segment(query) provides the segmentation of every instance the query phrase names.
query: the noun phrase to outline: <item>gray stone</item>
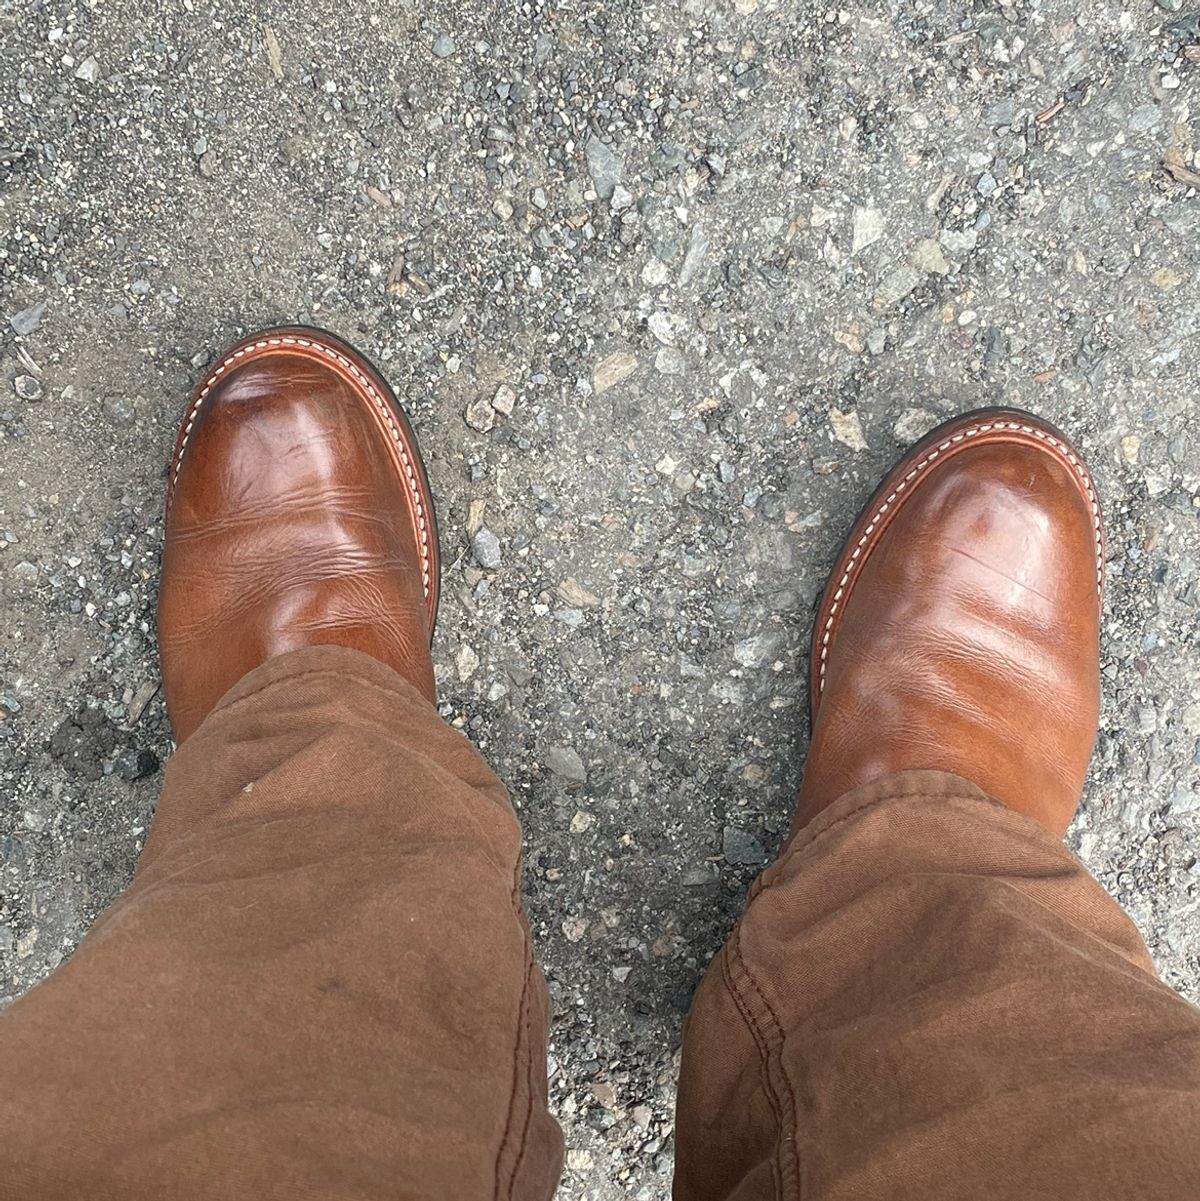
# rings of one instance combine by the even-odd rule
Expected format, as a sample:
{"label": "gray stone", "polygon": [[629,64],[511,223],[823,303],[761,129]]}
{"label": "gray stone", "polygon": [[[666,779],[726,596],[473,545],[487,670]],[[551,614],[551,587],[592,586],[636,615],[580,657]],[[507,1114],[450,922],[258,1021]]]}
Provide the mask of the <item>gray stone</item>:
{"label": "gray stone", "polygon": [[549,746],[541,756],[545,767],[555,775],[569,782],[579,784],[585,783],[587,779],[587,770],[580,756],[573,748],[565,746]]}
{"label": "gray stone", "polygon": [[658,287],[664,284],[669,280],[671,275],[670,268],[658,258],[652,257],[642,269],[641,276],[643,283],[651,287]]}
{"label": "gray stone", "polygon": [[459,679],[465,682],[474,676],[480,665],[479,655],[471,646],[464,644],[459,649],[455,658],[456,671]]}
{"label": "gray stone", "polygon": [[852,255],[857,255],[881,239],[885,229],[883,214],[877,209],[869,207],[856,207],[853,214]]}
{"label": "gray stone", "polygon": [[494,411],[504,416],[511,416],[514,411],[517,399],[517,394],[511,386],[503,383],[497,390],[491,401],[491,405]]}
{"label": "gray stone", "polygon": [[923,272],[944,275],[948,275],[951,270],[951,265],[938,242],[933,239],[922,239],[916,243],[910,255],[910,261],[914,267]]}
{"label": "gray stone", "polygon": [[1181,788],[1173,793],[1169,802],[1169,807],[1172,814],[1187,818],[1200,812],[1200,792],[1185,788]]}
{"label": "gray stone", "polygon": [[88,56],[79,66],[74,73],[76,79],[89,83],[95,83],[101,76],[101,70],[97,59],[93,56]]}
{"label": "gray stone", "polygon": [[706,266],[712,245],[711,237],[706,227],[698,222],[692,229],[679,277],[680,284],[686,286],[701,276],[702,270]]}
{"label": "gray stone", "polygon": [[486,527],[481,527],[477,532],[472,540],[472,551],[475,559],[479,566],[488,570],[494,570],[500,568],[502,561],[502,555],[499,537]]}
{"label": "gray stone", "polygon": [[934,428],[938,420],[934,414],[922,408],[910,408],[903,411],[897,420],[893,431],[897,441],[901,445],[908,446],[918,441]]}
{"label": "gray stone", "polygon": [[753,834],[734,826],[725,826],[723,830],[722,845],[722,852],[726,862],[736,865],[757,866],[765,861],[766,855],[761,843]]}
{"label": "gray stone", "polygon": [[777,659],[785,643],[784,637],[781,633],[769,632],[755,635],[741,640],[735,644],[734,653],[735,660],[740,666],[758,668],[771,666]]}
{"label": "gray stone", "polygon": [[595,190],[601,200],[608,201],[613,198],[616,187],[621,181],[625,163],[607,144],[593,135],[588,141],[585,148],[586,159]]}
{"label": "gray stone", "polygon": [[464,419],[471,428],[481,433],[489,433],[495,426],[496,413],[491,401],[487,396],[481,396],[466,407],[464,414]]}
{"label": "gray stone", "polygon": [[618,183],[614,188],[611,198],[611,207],[614,212],[620,212],[630,208],[634,203],[634,195],[627,189]]}
{"label": "gray stone", "polygon": [[909,296],[922,282],[924,278],[923,273],[906,263],[895,266],[880,283],[874,295],[874,303],[877,309],[885,309],[897,305]]}
{"label": "gray stone", "polygon": [[687,358],[681,350],[671,347],[663,347],[657,354],[655,360],[655,367],[663,375],[681,375],[687,372]]}
{"label": "gray stone", "polygon": [[1161,108],[1154,104],[1148,103],[1140,106],[1131,113],[1127,123],[1130,131],[1134,133],[1144,133],[1161,126],[1163,116]]}
{"label": "gray stone", "polygon": [[987,124],[995,128],[1010,126],[1014,124],[1016,107],[1014,98],[1006,97],[989,105],[985,111],[985,120]]}
{"label": "gray stone", "polygon": [[39,328],[48,305],[48,300],[43,300],[9,317],[10,326],[17,335],[26,336],[33,333]]}
{"label": "gray stone", "polygon": [[994,369],[1004,362],[1009,353],[1009,344],[1007,336],[999,326],[990,326],[987,331],[984,361],[986,366]]}
{"label": "gray stone", "polygon": [[454,39],[449,35],[445,34],[441,34],[433,41],[432,50],[434,56],[443,59],[447,58],[454,54],[456,49],[456,44]]}
{"label": "gray stone", "polygon": [[109,423],[115,427],[124,429],[132,427],[136,421],[136,411],[135,406],[131,398],[123,394],[112,394],[104,398],[102,402],[102,411]]}
{"label": "gray stone", "polygon": [[650,315],[647,322],[647,326],[650,332],[661,345],[668,346],[674,346],[676,342],[680,321],[669,313],[659,311]]}
{"label": "gray stone", "polygon": [[17,396],[26,401],[38,401],[43,395],[43,389],[41,383],[34,377],[30,375],[19,375],[14,382],[14,390]]}
{"label": "gray stone", "polygon": [[113,765],[114,773],[129,784],[154,775],[159,770],[160,760],[153,750],[144,748],[127,750],[118,755]]}
{"label": "gray stone", "polygon": [[862,451],[868,448],[858,413],[854,411],[844,412],[835,406],[831,409],[829,418],[834,437],[840,442],[855,451]]}
{"label": "gray stone", "polygon": [[947,230],[942,231],[938,237],[943,247],[953,255],[960,258],[964,257],[976,248],[978,241],[978,232],[973,229],[962,231]]}

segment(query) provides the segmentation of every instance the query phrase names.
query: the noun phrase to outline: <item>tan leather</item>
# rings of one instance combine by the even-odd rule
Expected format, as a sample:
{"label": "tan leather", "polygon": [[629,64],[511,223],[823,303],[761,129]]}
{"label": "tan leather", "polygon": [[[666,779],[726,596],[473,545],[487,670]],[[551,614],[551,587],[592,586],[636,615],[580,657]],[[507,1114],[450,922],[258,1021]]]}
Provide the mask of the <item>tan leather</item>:
{"label": "tan leather", "polygon": [[818,614],[812,662],[813,735],[794,830],[850,789],[898,771],[932,769],[955,773],[1061,836],[1075,814],[1097,731],[1100,689],[1098,649],[1105,540],[1096,490],[1081,457],[1057,430],[1029,414],[1013,410],[986,410],[948,422],[907,454],[859,518],[833,572]]}
{"label": "tan leather", "polygon": [[439,570],[436,527],[429,489],[413,433],[387,384],[363,357],[333,336],[318,330],[288,327],[255,334],[223,355],[196,393],[181,429],[170,477],[158,621],[159,643],[166,701],[178,743],[188,738],[225,692],[249,671],[277,655],[309,645],[339,645],[362,651],[394,668],[431,700],[435,695],[429,647],[438,600]]}

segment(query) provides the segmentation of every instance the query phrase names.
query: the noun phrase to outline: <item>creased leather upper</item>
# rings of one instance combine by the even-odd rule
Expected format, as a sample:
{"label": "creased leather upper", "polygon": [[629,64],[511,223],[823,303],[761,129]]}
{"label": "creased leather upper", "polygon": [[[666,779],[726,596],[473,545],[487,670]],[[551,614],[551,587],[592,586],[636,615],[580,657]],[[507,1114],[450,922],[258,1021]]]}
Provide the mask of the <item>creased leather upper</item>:
{"label": "creased leather upper", "polygon": [[311,644],[345,645],[365,652],[395,668],[432,699],[434,692],[429,649],[429,616],[412,516],[414,500],[359,383],[333,360],[284,351],[248,356],[220,378],[198,410],[175,481],[167,524],[158,623],[166,701],[178,742],[184,741],[227,690],[245,674],[271,657]]}
{"label": "creased leather upper", "polygon": [[845,791],[891,773],[911,769],[935,769],[954,773],[1060,834],[1065,832],[1078,804],[1097,730],[1100,696],[1097,525],[1079,474],[1058,454],[1036,439],[996,441],[984,437],[931,467],[905,494],[885,531],[869,550],[836,614],[797,819],[797,828]]}

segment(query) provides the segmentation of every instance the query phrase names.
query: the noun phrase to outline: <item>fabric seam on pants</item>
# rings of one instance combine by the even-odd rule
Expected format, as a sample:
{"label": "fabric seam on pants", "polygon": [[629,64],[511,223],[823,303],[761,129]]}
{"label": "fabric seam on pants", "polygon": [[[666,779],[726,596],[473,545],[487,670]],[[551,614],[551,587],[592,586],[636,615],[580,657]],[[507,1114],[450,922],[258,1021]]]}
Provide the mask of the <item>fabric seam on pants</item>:
{"label": "fabric seam on pants", "polygon": [[724,974],[736,1005],[750,1028],[760,1054],[765,1093],[776,1118],[777,1135],[772,1164],[778,1201],[797,1201],[800,1195],[800,1169],[797,1144],[798,1128],[798,1109],[794,1087],[781,1059],[785,1035],[774,1009],[745,961],[741,948],[741,925],[740,921],[730,940],[729,952],[738,973],[753,990],[753,997],[747,996],[732,970]]}
{"label": "fabric seam on pants", "polygon": [[[740,920],[728,943],[728,957],[723,976],[738,1009],[750,1029],[761,1058],[765,1093],[776,1119],[777,1136],[772,1165],[778,1201],[799,1201],[801,1194],[801,1170],[798,1145],[799,1131],[798,1119],[799,1109],[794,1085],[783,1063],[782,1055],[785,1033],[764,988],[750,968],[742,951],[742,924]],[[786,865],[816,848],[824,836],[863,812],[884,802],[903,799],[931,799],[927,793],[915,791],[892,793],[864,801],[803,841],[788,848],[771,869],[772,879],[760,877],[751,893],[747,907],[771,885]],[[949,795],[935,799],[989,801],[985,796]]]}
{"label": "fabric seam on pants", "polygon": [[[510,1184],[510,1194],[514,1188],[528,1150],[529,1134],[536,1106],[536,1095],[534,1079],[535,1071],[531,1006],[527,1004],[525,1008],[524,1030],[527,1107],[519,1144],[517,1157],[513,1169]],[[536,988],[537,967],[531,947],[527,950],[531,988]]]}
{"label": "fabric seam on pants", "polygon": [[513,1058],[512,1082],[505,1128],[496,1154],[494,1201],[510,1198],[523,1157],[533,1106],[532,1093],[529,1097],[519,1139],[515,1140],[515,1156],[506,1184],[502,1182],[503,1172],[502,1167],[505,1154],[514,1143],[514,1125],[521,1072],[522,1050],[528,1060],[529,997],[535,966],[530,947],[526,942],[526,969],[517,1016]]}
{"label": "fabric seam on pants", "polygon": [[[510,896],[510,902],[518,917],[523,919],[524,910],[522,904],[522,888],[524,872],[524,853],[520,850],[517,857],[514,873],[513,884]],[[532,955],[531,938],[526,925],[526,941]],[[513,806],[514,818],[519,822],[516,818],[515,806]]]}
{"label": "fabric seam on pants", "polygon": [[[764,1036],[733,978],[733,966],[730,961],[732,954],[732,941],[739,931],[735,927],[735,931],[720,957],[721,978],[739,1014],[749,1030],[759,1057],[763,1092],[771,1109],[778,1131],[782,1131],[781,1105],[770,1080],[769,1071],[769,1060]],[[770,1161],[776,1199],[780,1196],[782,1188],[780,1169],[777,1154],[773,1154]]]}

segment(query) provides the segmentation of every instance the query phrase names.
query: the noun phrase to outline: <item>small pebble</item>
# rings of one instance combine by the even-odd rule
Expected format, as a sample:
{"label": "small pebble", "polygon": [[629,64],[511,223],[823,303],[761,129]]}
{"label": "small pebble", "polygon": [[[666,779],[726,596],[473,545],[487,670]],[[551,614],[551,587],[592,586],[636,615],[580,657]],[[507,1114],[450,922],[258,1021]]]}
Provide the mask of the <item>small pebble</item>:
{"label": "small pebble", "polygon": [[583,784],[587,778],[587,770],[580,756],[573,748],[562,746],[551,746],[542,754],[542,760],[546,768],[555,775],[568,781]]}
{"label": "small pebble", "polygon": [[20,336],[26,336],[36,331],[41,323],[49,302],[44,300],[10,316],[9,323],[14,332]]}
{"label": "small pebble", "polygon": [[491,405],[494,411],[505,416],[511,416],[514,410],[517,398],[515,390],[505,383],[499,387],[491,401]]}
{"label": "small pebble", "polygon": [[100,78],[101,70],[97,59],[93,56],[88,56],[80,65],[74,73],[76,79],[89,83],[94,83]]}
{"label": "small pebble", "polygon": [[502,563],[502,556],[500,542],[496,534],[486,527],[481,527],[475,535],[472,541],[472,551],[475,559],[479,566],[488,570],[498,569]]}
{"label": "small pebble", "polygon": [[479,397],[466,408],[464,415],[466,423],[472,428],[481,433],[489,433],[495,426],[496,413],[490,400],[486,397]]}
{"label": "small pebble", "polygon": [[43,388],[40,382],[34,377],[30,375],[19,375],[14,382],[14,390],[17,396],[23,400],[32,402],[41,399],[43,395]]}

